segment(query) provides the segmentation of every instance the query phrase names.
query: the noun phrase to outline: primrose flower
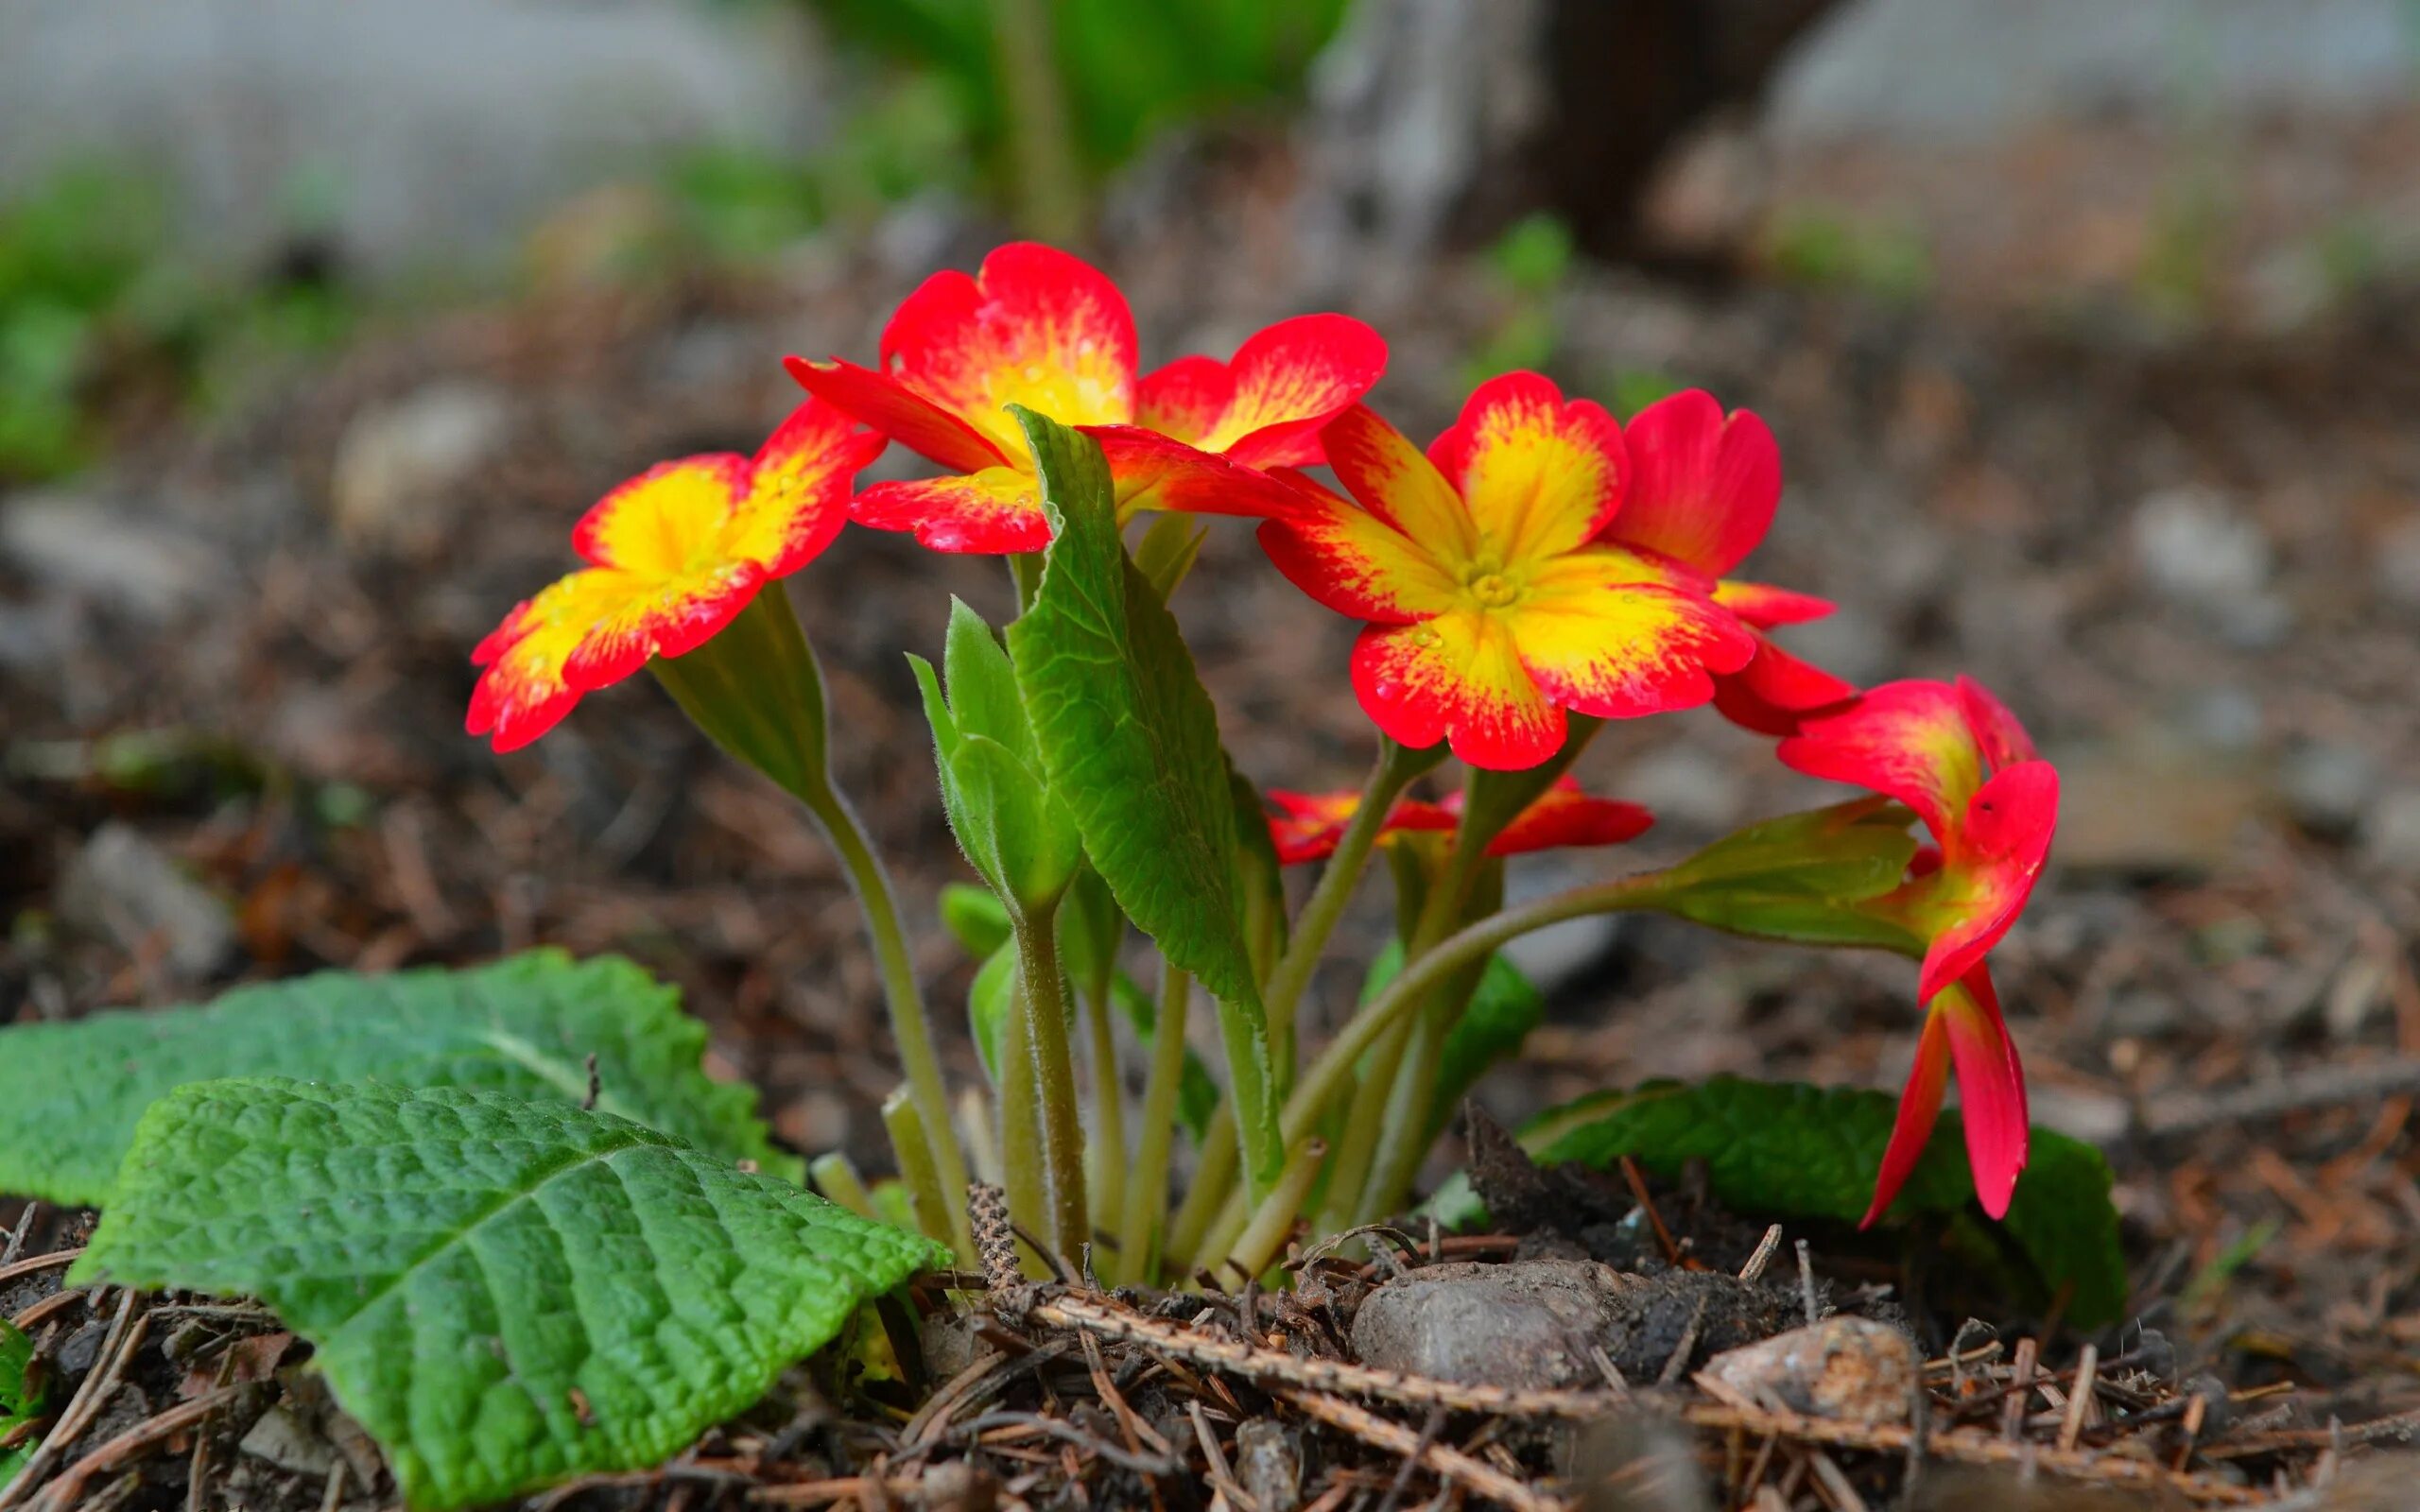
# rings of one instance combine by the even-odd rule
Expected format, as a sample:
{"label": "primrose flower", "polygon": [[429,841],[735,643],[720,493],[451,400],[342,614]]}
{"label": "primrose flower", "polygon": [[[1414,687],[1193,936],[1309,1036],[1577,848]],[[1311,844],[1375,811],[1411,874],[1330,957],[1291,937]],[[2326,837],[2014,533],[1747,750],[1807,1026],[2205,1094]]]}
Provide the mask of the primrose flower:
{"label": "primrose flower", "polygon": [[1257,470],[1320,462],[1319,427],[1374,385],[1385,366],[1385,342],[1365,323],[1334,314],[1282,320],[1247,339],[1230,363],[1196,355],[1138,377],[1136,329],[1125,298],[1106,276],[1072,255],[1034,243],[1012,243],[993,250],[977,274],[937,272],[903,302],[882,335],[878,372],[835,358],[821,364],[791,356],[786,366],[800,386],[950,472],[941,478],[874,483],[851,504],[852,519],[876,528],[912,531],[923,545],[946,552],[1017,553],[1043,550],[1051,538],[1025,439],[1005,405],[1015,403],[1087,432],[1104,448],[1123,518],[1146,508],[1263,516],[1288,502],[1288,490]]}
{"label": "primrose flower", "polygon": [[1520,371],[1483,384],[1426,455],[1363,405],[1347,407],[1321,433],[1329,462],[1351,497],[1341,497],[1295,473],[1296,505],[1260,527],[1261,543],[1280,572],[1326,607],[1368,622],[1352,653],[1352,679],[1364,709],[1384,732],[1413,749],[1448,740],[1455,756],[1483,769],[1522,770],[1546,761],[1564,744],[1568,711],[1599,717],[1634,717],[1703,704],[1715,695],[1714,676],[1740,671],[1756,652],[1755,636],[1687,575],[1604,539],[1622,509],[1631,468],[1620,427],[1599,404],[1565,401],[1547,377]]}
{"label": "primrose flower", "polygon": [[653,657],[682,657],[719,632],[769,584],[803,567],[826,548],[842,525],[854,475],[879,455],[884,442],[829,405],[811,400],[795,409],[754,455],[705,454],[660,463],[611,490],[587,511],[573,531],[573,549],[589,563],[516,607],[473,651],[473,662],[484,668],[472,697],[465,728],[474,735],[491,734],[499,753],[528,745],[560,722],[582,696],[633,674]]}
{"label": "primrose flower", "polygon": [[1742,409],[1726,415],[1718,401],[1703,390],[1686,390],[1658,401],[1636,413],[1625,432],[1633,471],[1628,496],[1602,540],[1633,548],[1685,573],[1754,632],[1755,653],[1744,668],[1717,678],[1714,708],[1731,722],[1762,734],[1793,734],[1803,715],[1841,703],[1856,694],[1854,685],[1783,650],[1765,631],[1823,617],[1834,610],[1828,601],[1783,589],[1725,577],[1763,541],[1775,512],[1783,482],[1778,448],[1769,428],[1754,412]]}
{"label": "primrose flower", "polygon": [[[1652,816],[1639,805],[1586,795],[1576,780],[1565,775],[1521,812],[1486,848],[1487,856],[1502,857],[1551,849],[1612,845],[1633,839],[1653,825]],[[1333,854],[1360,803],[1358,793],[1342,790],[1315,796],[1272,789],[1268,796],[1275,811],[1269,821],[1281,865],[1289,866],[1322,860]],[[1406,833],[1450,831],[1461,821],[1461,795],[1456,792],[1438,804],[1413,799],[1399,799],[1380,830],[1381,838]]]}
{"label": "primrose flower", "polygon": [[2004,1025],[1984,957],[2020,915],[2046,861],[2056,821],[2059,779],[2012,713],[1977,682],[1962,677],[1956,684],[1910,679],[1872,689],[1838,712],[1810,716],[1777,749],[1783,763],[1807,775],[1861,785],[1910,806],[1927,827],[1935,843],[1919,852],[1900,888],[1863,906],[1906,927],[1925,947],[1918,994],[1928,1014],[1866,1222],[1878,1218],[1924,1150],[1954,1061],[1965,1111],[1965,1133],[1979,1197],[1994,1218],[2003,1215],[2027,1157],[2030,1118],[2018,1053]]}

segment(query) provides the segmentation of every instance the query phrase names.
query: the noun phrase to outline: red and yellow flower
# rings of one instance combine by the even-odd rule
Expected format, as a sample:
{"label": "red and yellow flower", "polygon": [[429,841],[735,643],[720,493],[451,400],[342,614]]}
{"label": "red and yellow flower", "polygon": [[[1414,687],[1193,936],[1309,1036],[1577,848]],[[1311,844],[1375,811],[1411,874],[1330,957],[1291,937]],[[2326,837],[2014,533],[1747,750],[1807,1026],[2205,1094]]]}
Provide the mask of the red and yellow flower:
{"label": "red and yellow flower", "polygon": [[[1484,854],[1497,858],[1553,849],[1604,846],[1627,842],[1652,827],[1653,816],[1640,805],[1586,795],[1576,780],[1565,775],[1522,811],[1487,847]],[[1311,795],[1271,789],[1270,831],[1281,865],[1289,866],[1322,860],[1333,854],[1360,804],[1360,796],[1352,790]],[[1460,823],[1462,795],[1457,791],[1439,803],[1402,799],[1393,806],[1380,831],[1380,838],[1402,833],[1450,831]]]}
{"label": "red and yellow flower", "polygon": [[1363,405],[1347,407],[1321,433],[1329,462],[1351,497],[1340,496],[1294,473],[1298,503],[1261,527],[1260,540],[1278,569],[1324,606],[1369,622],[1352,655],[1352,679],[1364,709],[1384,732],[1409,747],[1425,748],[1443,740],[1472,766],[1516,771],[1539,765],[1563,747],[1569,713],[1624,718],[1697,706],[1714,696],[1716,676],[1738,672],[1756,652],[1755,636],[1685,573],[1606,538],[1623,507],[1632,469],[1619,424],[1599,404],[1564,399],[1551,380],[1523,371],[1483,384],[1426,455]]}
{"label": "red and yellow flower", "polygon": [[852,503],[852,519],[876,528],[909,531],[933,550],[978,553],[1033,552],[1047,545],[1050,533],[1023,435],[1005,406],[1015,403],[1091,434],[1104,448],[1122,516],[1146,507],[1261,517],[1288,502],[1288,491],[1258,470],[1319,462],[1320,426],[1372,387],[1385,367],[1386,345],[1368,325],[1339,315],[1313,315],[1278,322],[1246,340],[1230,363],[1192,356],[1138,377],[1136,329],[1126,300],[1108,277],[1073,256],[1035,243],[998,247],[973,276],[951,270],[933,275],[900,305],[881,337],[879,371],[835,358],[820,363],[791,356],[786,366],[802,387],[947,471],[944,477],[873,484]]}
{"label": "red and yellow flower", "polygon": [[589,564],[516,607],[472,653],[483,672],[473,694],[465,728],[474,735],[492,734],[498,752],[527,746],[561,721],[582,696],[633,674],[654,657],[680,657],[727,627],[765,586],[804,566],[826,548],[843,525],[854,476],[878,455],[885,443],[827,404],[810,400],[793,412],[754,455],[706,454],[658,464],[608,492],[578,522],[573,547]]}
{"label": "red and yellow flower", "polygon": [[1670,395],[1638,411],[1625,431],[1633,472],[1627,499],[1602,538],[1675,567],[1754,631],[1755,653],[1744,667],[1717,678],[1714,707],[1733,723],[1763,734],[1790,735],[1806,714],[1842,703],[1857,693],[1852,684],[1787,652],[1765,632],[1777,627],[1822,618],[1834,610],[1825,600],[1791,591],[1726,577],[1763,541],[1777,508],[1783,480],[1778,447],[1768,426],[1751,410],[1725,413],[1715,398],[1699,389]]}
{"label": "red and yellow flower", "polygon": [[2029,1121],[2021,1064],[2003,1022],[1985,957],[2021,914],[2045,864],[2056,823],[2059,780],[2013,714],[1977,682],[1962,677],[1956,684],[1913,680],[1877,686],[1838,711],[1807,717],[1777,748],[1781,761],[1801,773],[1865,787],[1912,808],[1933,836],[1898,889],[1861,907],[1906,928],[1924,948],[1918,997],[1928,1012],[1866,1223],[1879,1217],[1920,1157],[1936,1118],[1953,1063],[1964,1106],[1964,1128],[1979,1197],[1994,1218],[2004,1214],[2028,1154]]}

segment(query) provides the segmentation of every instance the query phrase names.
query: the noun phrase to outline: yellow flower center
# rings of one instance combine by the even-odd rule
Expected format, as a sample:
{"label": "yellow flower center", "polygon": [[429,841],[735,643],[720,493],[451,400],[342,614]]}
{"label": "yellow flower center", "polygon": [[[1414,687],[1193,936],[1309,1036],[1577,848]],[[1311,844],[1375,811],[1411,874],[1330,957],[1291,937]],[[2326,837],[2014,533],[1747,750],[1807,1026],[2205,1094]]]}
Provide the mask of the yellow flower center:
{"label": "yellow flower center", "polygon": [[1502,573],[1486,573],[1474,577],[1467,585],[1469,592],[1479,607],[1492,609],[1508,607],[1520,597],[1520,588],[1515,580]]}

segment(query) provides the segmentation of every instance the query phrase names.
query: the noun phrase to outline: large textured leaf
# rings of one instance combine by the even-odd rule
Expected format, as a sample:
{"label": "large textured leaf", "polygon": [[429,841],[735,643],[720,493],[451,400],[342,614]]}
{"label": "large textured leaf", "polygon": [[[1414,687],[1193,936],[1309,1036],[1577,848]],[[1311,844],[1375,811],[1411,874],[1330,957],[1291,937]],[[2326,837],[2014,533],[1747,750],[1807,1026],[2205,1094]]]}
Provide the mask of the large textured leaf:
{"label": "large textured leaf", "polygon": [[331,972],[231,991],[207,1005],[95,1015],[75,1022],[0,1029],[0,1191],[79,1205],[103,1202],[141,1114],[156,1099],[183,1083],[233,1075],[282,1074],[328,1081],[373,1079],[415,1086],[466,1086],[579,1100],[586,1094],[585,1057],[596,1055],[603,1108],[674,1133],[729,1160],[749,1160],[797,1179],[801,1162],[769,1145],[750,1088],[714,1083],[700,1070],[706,1029],[680,1011],[678,991],[618,956],[575,962],[559,951],[542,950],[470,970],[422,969],[377,977]]}
{"label": "large textured leaf", "polygon": [[[14,1437],[29,1423],[38,1422],[45,1409],[43,1373],[36,1368],[32,1343],[26,1333],[6,1320],[0,1318],[0,1439]],[[10,1448],[0,1448],[0,1488],[6,1487],[38,1448],[39,1439],[29,1435]]]}
{"label": "large textured leaf", "polygon": [[[1672,1177],[1689,1160],[1703,1160],[1716,1200],[1749,1217],[1799,1217],[1855,1223],[1866,1209],[1896,1105],[1885,1092],[1719,1078],[1697,1086],[1651,1082],[1632,1091],[1599,1094],[1541,1115],[1523,1129],[1520,1141],[1545,1164],[1571,1160],[1610,1167],[1627,1153],[1651,1173]],[[2097,1149],[2039,1126],[2031,1132],[2030,1160],[2002,1227],[2048,1294],[2072,1286],[2067,1316],[2083,1328],[2116,1322],[2125,1303],[2126,1279],[2108,1167]],[[1958,1113],[1945,1110],[1921,1160],[1892,1208],[1892,1217],[1962,1216],[1975,1201]]]}
{"label": "large textured leaf", "polygon": [[106,1212],[72,1279],[258,1297],[309,1342],[337,1400],[384,1445],[407,1501],[429,1509],[485,1503],[586,1472],[655,1465],[761,1395],[783,1368],[834,1338],[861,1302],[949,1258],[944,1248],[638,1124],[567,1104],[490,1092],[253,1078],[182,1087],[145,1115]]}
{"label": "large textured leaf", "polygon": [[1281,1156],[1266,1022],[1235,898],[1236,833],[1232,796],[1214,710],[1170,613],[1124,554],[1106,464],[1096,441],[1019,408],[1055,533],[1033,605],[1008,629],[1010,650],[1051,787],[1073,810],[1087,853],[1129,919],[1218,1000],[1250,1170],[1258,1180],[1273,1179]]}

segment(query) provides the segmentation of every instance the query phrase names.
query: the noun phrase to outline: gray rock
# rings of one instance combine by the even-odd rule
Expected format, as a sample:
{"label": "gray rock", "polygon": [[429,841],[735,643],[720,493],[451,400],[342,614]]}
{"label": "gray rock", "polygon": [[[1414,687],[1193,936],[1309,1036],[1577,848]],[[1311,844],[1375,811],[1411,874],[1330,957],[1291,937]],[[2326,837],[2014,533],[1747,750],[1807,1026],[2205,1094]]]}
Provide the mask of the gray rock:
{"label": "gray rock", "polygon": [[2368,859],[2386,869],[2408,879],[2420,879],[2420,788],[2407,788],[2392,792],[2380,799],[2363,826],[2361,850]]}
{"label": "gray rock", "polygon": [[59,891],[61,915],[73,927],[112,939],[130,952],[158,949],[173,975],[187,982],[205,978],[233,953],[237,937],[229,906],[135,829],[113,821],[96,831],[68,864]]}
{"label": "gray rock", "polygon": [[330,489],[336,528],[353,544],[424,557],[443,544],[468,502],[467,494],[481,469],[498,453],[510,430],[510,401],[502,391],[483,384],[441,382],[354,418],[339,442]]}
{"label": "gray rock", "polygon": [[45,586],[141,619],[160,622],[199,607],[210,599],[227,576],[226,562],[201,541],[182,532],[82,495],[52,491],[14,495],[0,505],[0,553]]}
{"label": "gray rock", "polygon": [[1299,1430],[1270,1418],[1254,1418],[1240,1423],[1236,1430],[1236,1478],[1256,1505],[1270,1512],[1288,1512],[1300,1503],[1304,1470],[1303,1442]]}
{"label": "gray rock", "polygon": [[2145,498],[2135,509],[2132,535],[2138,567],[2152,589],[2172,603],[2191,610],[2235,644],[2250,648],[2272,644],[2290,627],[2290,611],[2269,591],[2274,565],[2271,545],[2257,524],[2238,511],[2227,497],[2210,489],[2187,486],[2160,490]]}
{"label": "gray rock", "polygon": [[1897,1422],[1907,1418],[1920,1366],[1912,1341],[1903,1330],[1866,1318],[1840,1314],[1714,1357],[1703,1371],[1728,1391],[1757,1406],[1861,1423]]}
{"label": "gray rock", "polygon": [[2377,802],[2382,778],[2378,762],[2359,747],[2331,743],[2306,743],[2290,749],[2277,773],[2278,793],[2295,822],[2315,836],[2339,839],[2351,835]]}
{"label": "gray rock", "polygon": [[1588,1352],[1588,1342],[1616,1325],[1618,1282],[1607,1268],[1588,1261],[1542,1260],[1498,1264],[1455,1263],[1427,1266],[1377,1289],[1362,1305],[1355,1317],[1351,1339],[1358,1358],[1367,1365],[1452,1381],[1517,1388],[1574,1386],[1599,1379]]}
{"label": "gray rock", "polygon": [[306,1421],[286,1404],[279,1402],[261,1417],[238,1444],[241,1452],[293,1473],[315,1478],[326,1477],[338,1466],[340,1456],[337,1446],[314,1424]]}

